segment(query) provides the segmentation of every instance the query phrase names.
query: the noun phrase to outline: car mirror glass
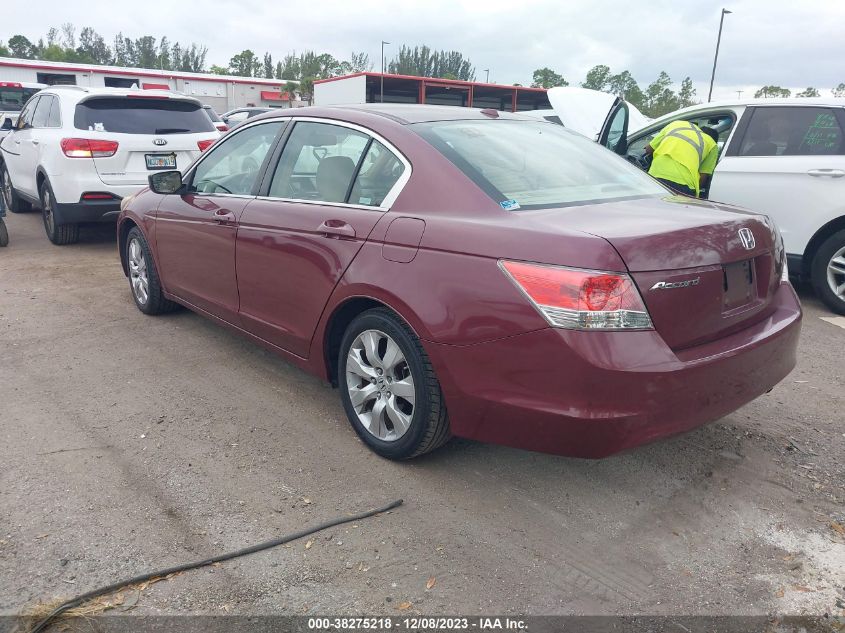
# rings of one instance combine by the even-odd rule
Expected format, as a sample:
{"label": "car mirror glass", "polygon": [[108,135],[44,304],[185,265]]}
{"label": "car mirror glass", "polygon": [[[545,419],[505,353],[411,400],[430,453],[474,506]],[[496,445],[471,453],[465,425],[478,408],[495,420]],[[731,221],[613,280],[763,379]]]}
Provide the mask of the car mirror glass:
{"label": "car mirror glass", "polygon": [[182,187],[182,177],[181,172],[173,170],[174,171],[164,171],[149,175],[148,179],[151,190],[156,193],[165,195],[177,193]]}

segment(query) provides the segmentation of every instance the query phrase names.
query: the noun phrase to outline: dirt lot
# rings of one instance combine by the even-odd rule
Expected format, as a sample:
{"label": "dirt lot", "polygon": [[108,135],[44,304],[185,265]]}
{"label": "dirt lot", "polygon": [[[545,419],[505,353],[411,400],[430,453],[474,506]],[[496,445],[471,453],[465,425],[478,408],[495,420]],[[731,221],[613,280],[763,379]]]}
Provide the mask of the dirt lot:
{"label": "dirt lot", "polygon": [[348,427],[336,392],[252,344],[188,311],[151,319],[136,310],[121,271],[110,226],[83,231],[81,244],[61,248],[48,244],[37,213],[8,216],[12,245],[0,253],[0,613],[10,614],[41,600],[70,596],[136,573],[243,547],[345,513],[371,508],[402,497],[406,504],[392,513],[318,534],[309,548],[302,542],[171,578],[147,588],[131,613],[452,614],[674,614],[843,613],[845,605],[845,389],[845,329],[820,318],[831,316],[809,292],[801,292],[806,309],[799,367],[772,392],[725,419],[683,436],[603,461],[567,459],[458,440],[427,458],[395,464],[372,455]]}

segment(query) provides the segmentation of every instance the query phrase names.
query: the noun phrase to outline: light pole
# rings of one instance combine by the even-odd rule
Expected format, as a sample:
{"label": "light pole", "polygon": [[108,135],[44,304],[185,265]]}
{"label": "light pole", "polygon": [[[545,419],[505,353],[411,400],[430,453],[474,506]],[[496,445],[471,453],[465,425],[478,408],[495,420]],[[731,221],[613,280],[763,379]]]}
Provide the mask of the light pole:
{"label": "light pole", "polygon": [[708,96],[708,103],[711,101],[717,63],[724,19],[726,14],[731,14],[732,11],[723,8],[721,12],[720,23],[712,71],[709,91]]}
{"label": "light pole", "polygon": [[384,103],[383,102],[384,92],[384,77],[385,67],[384,46],[391,43],[386,41],[381,41],[381,68],[380,91],[380,102]]}
{"label": "light pole", "polygon": [[484,69],[484,71],[486,74],[486,78],[485,83],[489,83],[489,69]]}

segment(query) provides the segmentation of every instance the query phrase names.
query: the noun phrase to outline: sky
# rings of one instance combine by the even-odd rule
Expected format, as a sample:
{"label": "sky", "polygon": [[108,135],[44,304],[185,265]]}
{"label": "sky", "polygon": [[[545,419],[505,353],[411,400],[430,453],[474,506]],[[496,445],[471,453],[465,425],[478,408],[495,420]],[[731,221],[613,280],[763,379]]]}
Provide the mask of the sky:
{"label": "sky", "polygon": [[165,35],[171,40],[208,46],[208,64],[226,65],[233,54],[248,48],[261,55],[268,50],[276,60],[291,51],[313,50],[344,59],[353,51],[367,52],[378,71],[381,40],[391,41],[385,53],[389,60],[401,44],[459,50],[475,64],[477,80],[485,80],[484,69],[490,69],[490,82],[530,84],[533,69],[549,66],[576,86],[594,64],[606,64],[615,72],[628,69],[644,88],[664,69],[677,84],[690,75],[701,99],[706,101],[721,9],[727,8],[716,76],[714,99],[734,97],[739,89],[748,98],[759,86],[772,84],[799,90],[812,85],[829,97],[831,88],[845,81],[845,0],[674,0],[635,2],[631,0],[320,0],[313,2],[250,0],[205,0],[201,3],[154,0],[116,3],[112,0],[38,0],[38,12],[8,11],[0,29],[0,41],[20,32],[35,41],[50,29],[71,21],[78,29],[90,25],[109,41],[120,31],[129,37]]}

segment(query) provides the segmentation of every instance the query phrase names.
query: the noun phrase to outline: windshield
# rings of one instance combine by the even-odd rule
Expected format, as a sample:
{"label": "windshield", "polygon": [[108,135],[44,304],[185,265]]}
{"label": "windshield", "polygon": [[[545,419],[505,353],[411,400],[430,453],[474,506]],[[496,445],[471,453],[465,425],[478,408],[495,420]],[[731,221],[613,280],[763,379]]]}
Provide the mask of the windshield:
{"label": "windshield", "polygon": [[0,88],[0,110],[7,112],[18,112],[22,109],[24,104],[35,94],[42,88],[29,88],[4,86]]}
{"label": "windshield", "polygon": [[666,190],[637,168],[590,140],[556,125],[539,122],[507,120],[460,120],[416,124],[411,126],[506,210],[543,208],[666,194]]}
{"label": "windshield", "polygon": [[93,131],[133,134],[170,134],[212,132],[216,130],[211,120],[200,105],[190,101],[174,99],[139,97],[108,97],[91,99],[78,104],[75,111],[74,124],[77,129]]}

